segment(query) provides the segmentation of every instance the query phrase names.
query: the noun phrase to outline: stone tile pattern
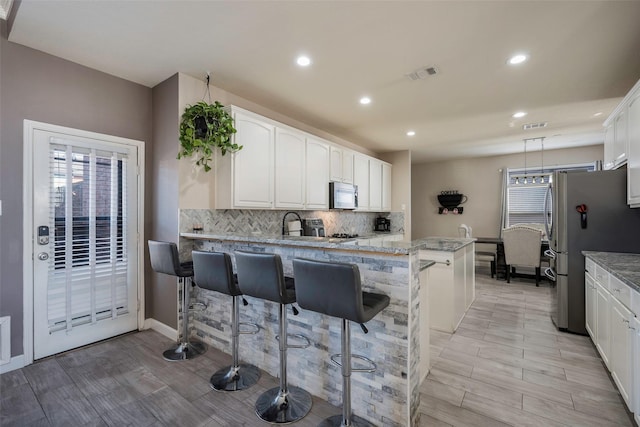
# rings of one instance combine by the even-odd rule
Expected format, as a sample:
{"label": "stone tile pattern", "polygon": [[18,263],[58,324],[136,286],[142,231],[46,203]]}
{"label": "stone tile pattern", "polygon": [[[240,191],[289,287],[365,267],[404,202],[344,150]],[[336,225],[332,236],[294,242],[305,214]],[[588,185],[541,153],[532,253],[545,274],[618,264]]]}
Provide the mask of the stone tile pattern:
{"label": "stone tile pattern", "polygon": [[488,270],[476,273],[476,298],[454,335],[431,330],[431,370],[421,387],[421,425],[428,426],[442,425],[541,426],[635,426],[632,417],[589,337],[559,332],[551,323],[551,292],[556,291],[543,281],[538,288],[531,279],[513,279],[510,284],[489,278]]}
{"label": "stone tile pattern", "polygon": [[[360,354],[375,361],[378,369],[373,373],[357,373],[352,376],[352,405],[354,413],[377,425],[392,426],[407,426],[409,413],[416,417],[419,404],[419,394],[415,384],[409,385],[408,377],[417,377],[417,365],[408,366],[409,360],[419,353],[415,340],[409,342],[408,323],[410,297],[417,300],[416,284],[408,286],[413,277],[408,256],[386,256],[382,254],[345,251],[337,251],[270,245],[256,245],[240,242],[196,241],[196,249],[233,253],[238,250],[275,253],[281,256],[285,274],[292,275],[292,260],[296,257],[357,264],[361,272],[364,290],[383,293],[391,297],[390,305],[366,325],[370,332],[366,336],[356,324],[351,325],[351,344],[353,354]],[[336,406],[341,406],[342,379],[339,368],[331,363],[328,355],[340,352],[341,320],[302,309],[297,317],[288,310],[288,333],[303,334],[311,340],[311,346],[306,349],[290,349],[288,353],[288,379],[290,384],[300,387]],[[278,344],[274,337],[278,332],[278,305],[267,301],[246,297],[250,305],[241,307],[241,321],[260,324],[259,334],[240,336],[240,358],[274,375],[279,371]],[[195,335],[214,348],[230,353],[230,321],[231,297],[196,288],[193,299],[204,302],[209,306],[205,312],[195,313],[190,321],[191,335]],[[407,409],[407,401],[415,407]],[[408,399],[408,392],[415,394]]]}
{"label": "stone tile pattern", "polygon": [[[195,209],[183,209],[180,213],[180,232],[192,232],[194,224],[202,224],[205,232],[227,233],[240,232],[248,233],[253,232],[260,232],[264,234],[281,234],[282,220],[286,210],[217,210]],[[295,211],[303,218],[323,218],[326,236],[336,233],[356,233],[362,235],[373,233],[376,217],[383,216],[391,220],[391,233],[404,233],[404,212],[375,213],[369,212],[335,211]],[[286,221],[295,220],[295,215],[289,215]]]}
{"label": "stone tile pattern", "polygon": [[420,306],[420,300],[419,296],[421,283],[419,281],[420,266],[422,262],[419,258],[419,253],[415,251],[410,254],[409,261],[411,265],[410,272],[411,278],[410,285],[410,296],[409,301],[410,307],[408,320],[409,328],[409,364],[408,391],[410,400],[409,409],[409,418],[411,421],[410,425],[415,426],[419,424],[420,418],[419,405],[420,407],[420,338],[421,316],[428,316],[427,308]]}

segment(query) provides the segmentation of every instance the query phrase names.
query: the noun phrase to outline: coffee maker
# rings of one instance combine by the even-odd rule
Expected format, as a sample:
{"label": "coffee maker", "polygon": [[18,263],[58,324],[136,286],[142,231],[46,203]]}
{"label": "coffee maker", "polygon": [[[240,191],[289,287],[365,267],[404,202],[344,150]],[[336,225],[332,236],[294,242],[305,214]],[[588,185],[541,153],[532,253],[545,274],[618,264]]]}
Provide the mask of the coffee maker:
{"label": "coffee maker", "polygon": [[390,232],[391,228],[391,223],[389,219],[381,217],[377,218],[376,219],[375,224],[374,231],[385,232]]}

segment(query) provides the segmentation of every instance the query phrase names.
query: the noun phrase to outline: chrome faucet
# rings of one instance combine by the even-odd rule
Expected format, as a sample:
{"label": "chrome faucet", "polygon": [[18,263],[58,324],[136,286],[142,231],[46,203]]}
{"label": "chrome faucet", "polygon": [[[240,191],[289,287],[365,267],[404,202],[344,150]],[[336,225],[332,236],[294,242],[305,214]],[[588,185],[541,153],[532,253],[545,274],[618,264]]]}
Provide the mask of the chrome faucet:
{"label": "chrome faucet", "polygon": [[285,213],[282,219],[282,234],[284,237],[285,233],[285,220],[288,214],[294,214],[302,224],[302,220],[300,216],[297,212],[291,211],[289,211]]}

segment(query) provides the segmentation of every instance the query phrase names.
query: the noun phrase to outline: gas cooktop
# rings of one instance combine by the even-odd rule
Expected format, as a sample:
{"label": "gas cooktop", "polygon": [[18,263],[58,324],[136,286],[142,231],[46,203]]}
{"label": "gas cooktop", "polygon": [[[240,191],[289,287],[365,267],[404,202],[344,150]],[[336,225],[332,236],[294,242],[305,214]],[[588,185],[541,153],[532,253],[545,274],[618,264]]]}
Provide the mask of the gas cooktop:
{"label": "gas cooktop", "polygon": [[336,233],[331,236],[331,237],[336,238],[342,238],[346,239],[351,238],[356,238],[360,236],[357,234],[338,233]]}

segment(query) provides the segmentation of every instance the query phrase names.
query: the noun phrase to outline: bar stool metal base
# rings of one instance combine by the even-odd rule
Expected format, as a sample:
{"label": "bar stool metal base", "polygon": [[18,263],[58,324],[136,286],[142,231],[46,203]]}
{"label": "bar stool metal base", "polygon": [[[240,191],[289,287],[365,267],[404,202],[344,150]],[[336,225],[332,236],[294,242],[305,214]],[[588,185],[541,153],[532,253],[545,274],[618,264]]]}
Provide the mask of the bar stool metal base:
{"label": "bar stool metal base", "polygon": [[257,416],[266,422],[281,424],[294,422],[306,416],[310,410],[312,405],[312,399],[310,394],[301,388],[293,386],[288,386],[288,393],[282,393],[280,387],[276,387],[266,391],[259,397],[255,405]]}
{"label": "bar stool metal base", "polygon": [[203,343],[196,341],[191,341],[187,343],[181,343],[177,345],[177,346],[163,352],[163,358],[168,361],[176,361],[187,360],[192,359],[202,354],[206,351],[206,347]]}
{"label": "bar stool metal base", "polygon": [[352,415],[350,424],[343,424],[343,415],[337,415],[330,417],[323,420],[318,424],[318,427],[339,427],[343,426],[364,427],[375,427],[375,425],[360,417]]}
{"label": "bar stool metal base", "polygon": [[241,364],[237,367],[229,366],[218,371],[213,374],[210,379],[210,384],[211,388],[217,391],[237,391],[244,390],[256,384],[260,377],[260,372],[256,366],[245,364]]}

